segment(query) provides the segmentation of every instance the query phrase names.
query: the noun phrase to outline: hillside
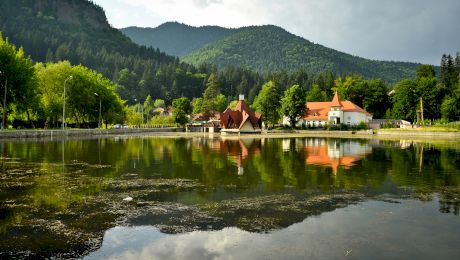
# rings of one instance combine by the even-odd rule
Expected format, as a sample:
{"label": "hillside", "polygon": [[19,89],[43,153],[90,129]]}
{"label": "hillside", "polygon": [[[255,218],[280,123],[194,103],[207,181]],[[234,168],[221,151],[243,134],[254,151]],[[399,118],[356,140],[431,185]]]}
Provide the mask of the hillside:
{"label": "hillside", "polygon": [[141,45],[158,48],[168,54],[181,57],[199,49],[206,44],[220,40],[236,32],[235,30],[214,26],[193,27],[175,22],[167,22],[155,28],[151,28],[129,27],[121,29],[124,34],[129,37],[135,42]]}
{"label": "hillside", "polygon": [[[68,60],[73,64],[82,64],[101,73],[119,83],[123,85],[118,91],[124,99],[132,102],[134,98],[144,97],[148,94],[160,98],[177,96],[187,91],[183,89],[188,87],[195,79],[183,75],[189,70],[194,68],[186,64],[181,64],[177,58],[164,54],[157,49],[138,46],[118,30],[111,27],[102,8],[87,0],[1,0],[0,5],[0,30],[4,37],[8,37],[10,42],[18,46],[22,46],[26,52],[35,61],[44,62],[51,61]],[[161,71],[169,71],[162,78],[154,77]],[[176,70],[181,72],[181,81],[176,80]],[[176,93],[172,94],[170,89],[175,81]],[[201,88],[202,79],[196,80]],[[196,93],[202,93],[200,88]]]}
{"label": "hillside", "polygon": [[253,26],[236,29],[228,29],[214,26],[194,27],[174,22],[163,24],[156,28],[127,28],[121,30],[136,43],[148,46],[157,47],[169,54],[181,57],[183,61],[196,65],[204,63],[216,64],[220,67],[239,66],[253,69],[259,72],[270,72],[280,70],[294,71],[302,67],[308,72],[314,74],[325,71],[331,71],[339,74],[358,73],[363,75],[367,78],[379,77],[391,83],[399,81],[404,78],[412,78],[415,74],[415,68],[421,64],[402,62],[380,61],[366,59],[340,52],[312,42],[292,34],[279,27],[269,25],[265,26]]}
{"label": "hillside", "polygon": [[198,50],[183,57],[183,61],[194,64],[213,63],[221,67],[236,65],[251,68],[260,72],[279,70],[292,71],[303,66],[309,73],[318,73],[322,71],[332,71],[341,74],[357,73],[363,75],[367,78],[379,77],[389,82],[395,82],[405,78],[412,78],[415,74],[416,67],[421,64],[402,62],[375,61],[354,56],[319,45],[292,34],[279,27],[273,26],[253,26],[243,28],[234,34],[216,42],[209,44]]}

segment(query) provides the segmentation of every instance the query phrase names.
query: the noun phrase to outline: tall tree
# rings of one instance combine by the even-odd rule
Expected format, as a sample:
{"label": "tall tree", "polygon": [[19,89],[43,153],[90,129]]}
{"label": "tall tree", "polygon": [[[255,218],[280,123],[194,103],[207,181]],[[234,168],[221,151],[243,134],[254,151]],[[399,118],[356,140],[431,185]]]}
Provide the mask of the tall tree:
{"label": "tall tree", "polygon": [[181,97],[183,98],[174,99],[172,103],[173,109],[173,113],[174,121],[182,126],[184,126],[188,121],[189,120],[187,116],[192,112],[192,107],[189,99],[185,97]]}
{"label": "tall tree", "polygon": [[[30,122],[29,112],[29,108],[36,107],[37,100],[37,88],[35,70],[32,65],[30,57],[26,57],[23,49],[21,48],[17,49],[15,45],[9,43],[8,38],[5,40],[0,32],[0,69],[1,73],[0,78],[0,84],[2,87],[0,102],[1,101],[3,113],[3,119],[8,114],[13,106],[14,106],[18,113],[26,112]],[[6,94],[6,105],[3,101]],[[8,123],[5,119],[5,128]]]}
{"label": "tall tree", "polygon": [[416,85],[413,81],[409,80],[403,80],[395,85],[394,90],[392,96],[393,109],[392,110],[394,118],[407,120],[412,121],[416,119],[416,108],[419,101],[416,94]]}
{"label": "tall tree", "polygon": [[322,90],[319,85],[315,84],[313,86],[307,94],[306,100],[308,101],[306,102],[322,102],[327,101],[327,96],[326,91]]}
{"label": "tall tree", "polygon": [[257,111],[261,112],[264,117],[264,120],[273,125],[278,122],[279,118],[279,112],[278,112],[280,105],[280,101],[281,97],[279,91],[279,90],[273,81],[269,81],[263,85],[261,90],[258,95],[255,99],[253,105]]}
{"label": "tall tree", "polygon": [[337,90],[342,98],[342,99],[346,99],[352,102],[361,107],[363,107],[363,100],[367,93],[368,89],[368,83],[362,76],[358,75],[351,75],[344,78],[340,78],[336,79],[335,84]]}
{"label": "tall tree", "polygon": [[374,79],[367,83],[368,88],[362,102],[363,104],[363,108],[367,111],[372,114],[374,118],[383,118],[388,108],[390,108],[390,100],[388,94],[388,89],[384,81],[380,79]]}
{"label": "tall tree", "polygon": [[307,111],[305,94],[302,90],[299,85],[294,85],[286,90],[282,99],[281,100],[281,112],[284,116],[288,117],[291,127],[295,127],[298,120],[300,116],[304,115]]}
{"label": "tall tree", "polygon": [[200,112],[203,112],[207,114],[211,112],[219,111],[223,111],[227,106],[227,101],[225,97],[220,91],[220,84],[216,75],[215,73],[211,74],[207,82],[207,87],[203,94],[202,111]]}

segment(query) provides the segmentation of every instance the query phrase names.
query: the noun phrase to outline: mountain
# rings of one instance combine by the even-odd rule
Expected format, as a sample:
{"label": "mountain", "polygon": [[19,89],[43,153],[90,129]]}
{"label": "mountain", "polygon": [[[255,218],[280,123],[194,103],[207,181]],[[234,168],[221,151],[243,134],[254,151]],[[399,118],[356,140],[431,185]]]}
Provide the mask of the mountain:
{"label": "mountain", "polygon": [[[1,0],[0,5],[0,30],[4,37],[8,37],[9,41],[18,46],[22,46],[26,52],[35,61],[43,62],[64,60],[68,60],[73,64],[82,64],[101,73],[122,85],[119,90],[122,98],[131,102],[136,98],[144,97],[149,94],[157,98],[176,97],[182,94],[189,96],[201,94],[201,89],[196,90],[197,93],[188,93],[190,85],[197,81],[200,89],[203,80],[194,78],[185,73],[191,70],[195,70],[193,66],[179,62],[178,58],[168,55],[154,48],[139,46],[108,23],[104,10],[99,6],[88,0]],[[176,93],[169,93],[174,83]],[[160,73],[163,77],[154,77]],[[180,81],[175,77],[180,74]]]}
{"label": "mountain", "polygon": [[136,42],[148,46],[158,47],[170,54],[180,56],[182,61],[196,65],[204,63],[216,64],[218,67],[241,66],[261,72],[268,72],[280,70],[293,71],[303,67],[308,72],[314,74],[325,71],[329,71],[341,74],[359,73],[368,78],[381,78],[391,83],[415,76],[416,67],[420,65],[415,63],[371,60],[347,54],[312,42],[288,32],[282,28],[273,25],[244,27],[237,29],[228,29],[217,27],[194,27],[177,23],[167,23],[153,29],[149,28],[136,29],[134,34],[132,29],[123,29],[124,33]]}
{"label": "mountain", "polygon": [[154,47],[166,52],[168,54],[181,57],[199,49],[206,44],[222,39],[236,32],[235,30],[214,26],[193,27],[175,22],[167,22],[155,28],[151,28],[129,27],[121,29],[124,34],[129,37],[135,42],[141,45]]}
{"label": "mountain", "polygon": [[319,44],[315,44],[303,38],[294,35],[279,27],[269,25],[267,26],[253,26],[243,28],[231,36],[209,44],[185,56],[182,60],[191,64],[212,63],[222,67],[237,65],[251,68],[260,72],[278,70],[293,71],[303,66],[309,73],[318,73],[322,71],[331,71],[341,74],[357,73],[369,78],[378,77],[390,82],[395,82],[405,78],[411,78],[415,76],[415,71],[419,64],[404,62],[376,61],[354,56],[325,47]]}

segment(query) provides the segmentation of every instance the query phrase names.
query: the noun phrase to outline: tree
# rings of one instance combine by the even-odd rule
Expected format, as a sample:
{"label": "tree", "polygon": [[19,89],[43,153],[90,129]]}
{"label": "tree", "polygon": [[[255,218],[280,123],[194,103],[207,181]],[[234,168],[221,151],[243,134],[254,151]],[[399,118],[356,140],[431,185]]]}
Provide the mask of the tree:
{"label": "tree", "polygon": [[394,90],[392,96],[393,110],[392,108],[393,117],[397,119],[402,119],[412,121],[416,118],[416,107],[419,101],[416,95],[416,86],[414,82],[410,80],[403,80],[395,85]]}
{"label": "tree", "polygon": [[203,111],[203,98],[194,98],[192,101],[192,107],[193,109],[192,114],[195,115]]}
{"label": "tree", "polygon": [[46,63],[48,64],[38,63],[35,65],[38,81],[38,85],[40,104],[43,114],[43,119],[45,122],[45,127],[58,127],[58,119],[62,117],[63,99],[63,84],[66,78],[72,75],[72,67],[69,61],[63,61],[56,63]]}
{"label": "tree", "polygon": [[325,91],[321,89],[319,85],[315,84],[314,84],[308,93],[306,98],[307,102],[323,102],[327,100],[327,95]]}
{"label": "tree", "polygon": [[448,90],[452,90],[453,89],[455,84],[456,84],[459,71],[457,71],[454,61],[451,55],[449,54],[450,55],[443,54],[442,57],[441,62],[441,66],[440,70],[441,74],[440,76],[441,82],[445,85]]}
{"label": "tree", "polygon": [[342,99],[348,100],[352,102],[360,107],[363,107],[363,102],[364,98],[368,93],[368,83],[362,76],[358,75],[353,75],[351,76],[347,76],[344,78],[338,78],[335,82],[336,87]]}
{"label": "tree", "polygon": [[189,120],[187,116],[188,115],[192,112],[192,107],[189,99],[185,97],[181,97],[183,98],[174,99],[172,103],[173,109],[173,113],[174,121],[178,124],[182,126],[184,126],[188,121]]}
{"label": "tree", "polygon": [[286,90],[282,99],[281,100],[281,113],[285,116],[289,118],[290,124],[294,129],[299,117],[303,115],[307,112],[307,108],[305,102],[305,95],[299,85],[295,85]]}
{"label": "tree", "polygon": [[417,79],[424,78],[431,78],[436,76],[435,70],[434,67],[435,66],[424,64],[418,67],[417,66],[416,73],[416,77]]}
{"label": "tree", "polygon": [[441,110],[442,118],[449,121],[460,121],[460,76],[456,88],[451,95],[447,96],[443,101],[441,106]]}
{"label": "tree", "polygon": [[124,103],[115,91],[116,87],[111,81],[105,78],[100,74],[81,65],[73,66],[67,61],[64,62],[44,64],[40,63],[35,66],[37,72],[39,91],[40,103],[43,113],[44,120],[46,120],[46,127],[56,127],[58,119],[62,116],[63,94],[63,83],[70,75],[74,76],[72,80],[67,82],[66,105],[67,111],[66,118],[73,118],[78,126],[86,122],[97,122],[99,119],[99,109],[101,109],[102,118],[106,124],[114,122],[123,122],[125,113]]}
{"label": "tree", "polygon": [[165,101],[162,99],[156,99],[154,102],[153,106],[155,107],[153,108],[166,108]]}
{"label": "tree", "polygon": [[368,86],[366,94],[362,102],[363,104],[363,108],[367,111],[372,114],[374,118],[384,118],[387,110],[390,106],[390,100],[388,94],[388,90],[386,84],[380,79],[373,79],[366,85]]}
{"label": "tree", "polygon": [[224,95],[220,93],[220,87],[217,76],[215,74],[211,74],[207,82],[207,87],[203,94],[203,98],[202,102],[201,111],[199,111],[207,114],[216,111],[223,111],[227,106],[227,101]]}
{"label": "tree", "polygon": [[[13,106],[17,113],[27,113],[28,120],[30,121],[29,109],[32,107],[37,107],[38,100],[37,95],[37,84],[35,70],[32,66],[32,62],[30,57],[26,57],[23,48],[16,49],[15,45],[9,43],[8,38],[5,40],[0,32],[0,71],[2,72],[0,76],[0,84],[2,87],[2,98],[0,98],[3,112],[3,118],[5,118]],[[6,87],[6,104],[4,104],[3,95],[5,92]],[[7,127],[7,120],[5,120],[5,127]]]}
{"label": "tree", "polygon": [[281,99],[278,88],[273,81],[269,81],[263,85],[261,90],[255,99],[253,105],[257,112],[261,112],[265,120],[273,125],[279,121],[279,115],[278,111],[280,106],[280,99]]}

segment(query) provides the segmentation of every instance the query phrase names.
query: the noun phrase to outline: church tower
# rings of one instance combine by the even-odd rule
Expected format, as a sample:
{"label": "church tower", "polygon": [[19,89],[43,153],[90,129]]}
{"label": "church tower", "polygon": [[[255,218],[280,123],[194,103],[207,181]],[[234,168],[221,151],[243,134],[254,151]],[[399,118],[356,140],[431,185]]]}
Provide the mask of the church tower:
{"label": "church tower", "polygon": [[329,112],[328,113],[328,119],[329,121],[334,123],[335,124],[340,124],[344,122],[343,119],[343,109],[342,111],[343,106],[341,102],[337,91],[336,91],[332,101],[331,104],[331,108]]}

